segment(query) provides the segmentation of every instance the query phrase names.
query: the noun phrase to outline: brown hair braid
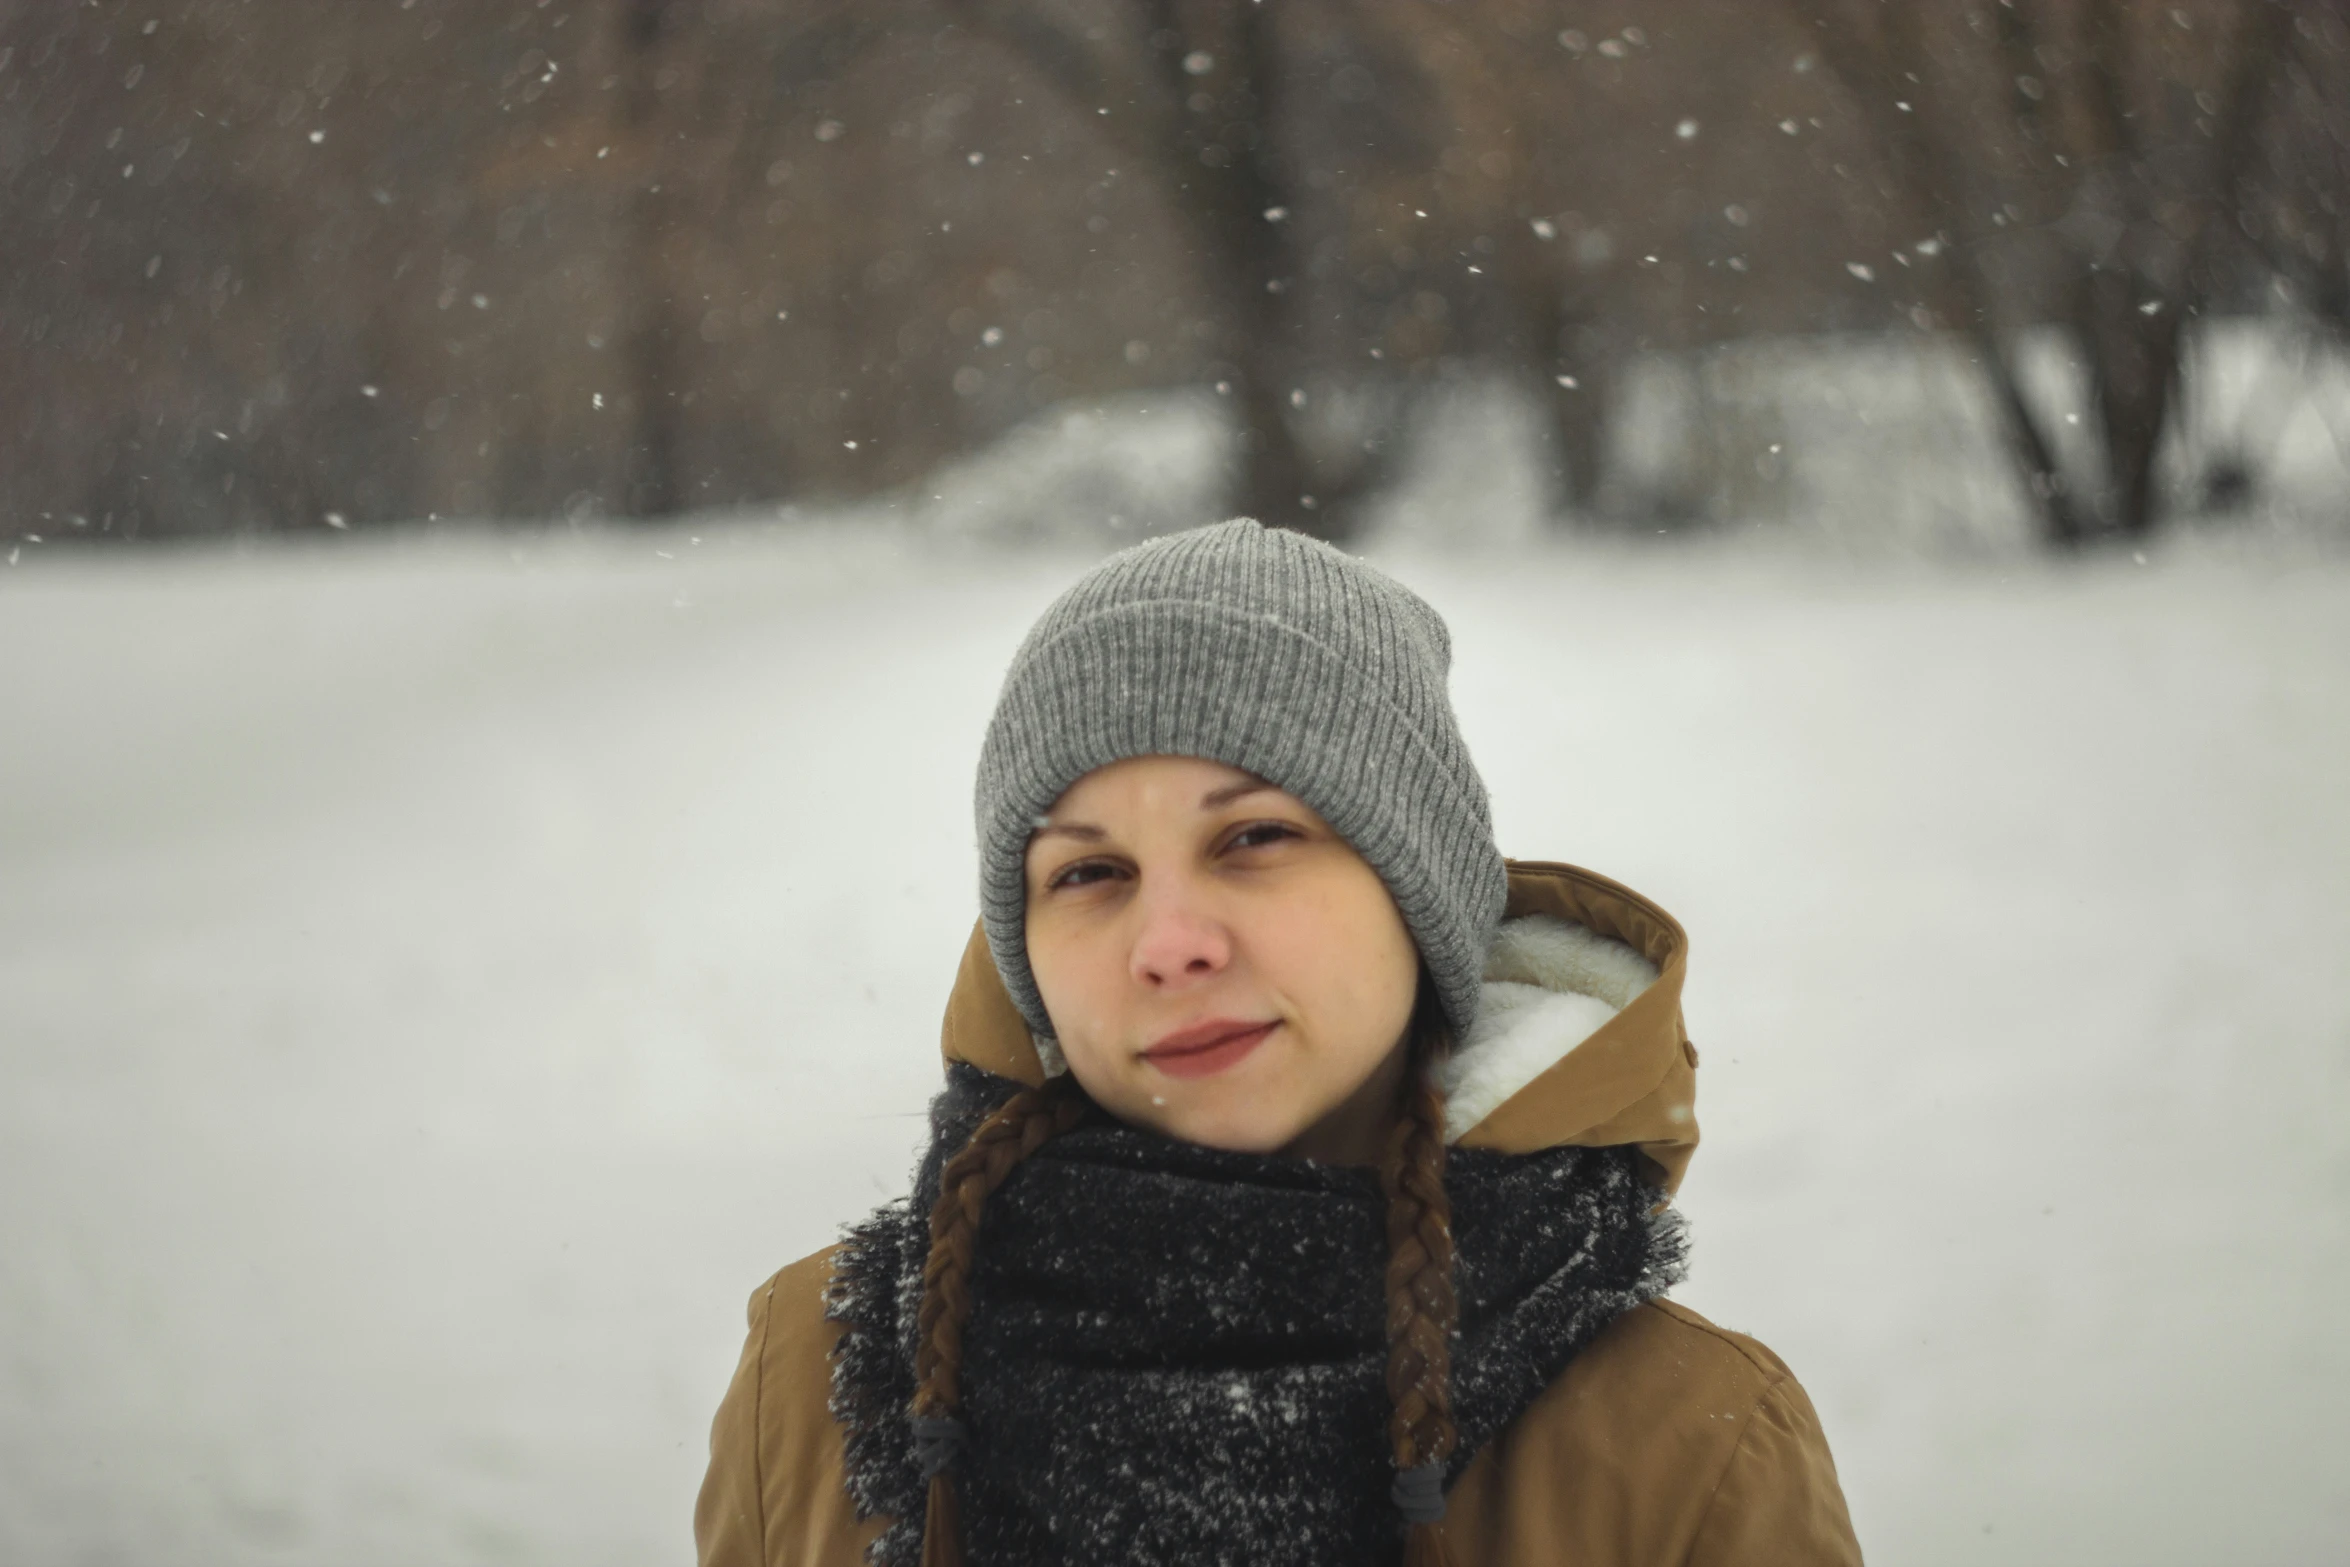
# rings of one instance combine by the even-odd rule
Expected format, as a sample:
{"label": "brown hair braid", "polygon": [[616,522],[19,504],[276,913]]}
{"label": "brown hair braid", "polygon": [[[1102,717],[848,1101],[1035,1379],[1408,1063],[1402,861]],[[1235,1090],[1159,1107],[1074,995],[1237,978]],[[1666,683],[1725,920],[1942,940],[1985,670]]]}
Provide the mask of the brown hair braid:
{"label": "brown hair braid", "polygon": [[1435,990],[1423,974],[1420,1005],[1413,1020],[1403,1112],[1390,1135],[1379,1175],[1387,1201],[1388,1260],[1386,1325],[1389,1349],[1386,1380],[1392,1408],[1389,1430],[1397,1476],[1394,1495],[1408,1522],[1404,1567],[1450,1567],[1441,1529],[1443,1467],[1459,1441],[1450,1406],[1450,1340],[1458,1321],[1450,1208],[1443,1182],[1446,1155],[1444,1099],[1427,1070],[1451,1044],[1441,1016],[1429,1003]]}
{"label": "brown hair braid", "polygon": [[916,1390],[910,1407],[919,1457],[928,1485],[922,1567],[963,1567],[962,1532],[952,1466],[965,1438],[959,1418],[962,1333],[969,1311],[968,1284],[983,1203],[1016,1166],[1050,1138],[1075,1126],[1090,1106],[1070,1074],[1064,1074],[1040,1088],[1022,1090],[986,1118],[943,1169],[930,1224],[930,1246],[923,1277],[914,1368]]}

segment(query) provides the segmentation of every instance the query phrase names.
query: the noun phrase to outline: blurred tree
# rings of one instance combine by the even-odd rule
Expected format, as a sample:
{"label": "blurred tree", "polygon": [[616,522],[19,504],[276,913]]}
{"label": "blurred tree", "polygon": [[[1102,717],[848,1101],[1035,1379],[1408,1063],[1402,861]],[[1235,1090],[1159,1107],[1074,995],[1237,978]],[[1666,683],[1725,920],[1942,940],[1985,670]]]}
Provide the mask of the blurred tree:
{"label": "blurred tree", "polygon": [[1309,461],[1296,416],[1309,397],[1301,305],[1308,270],[1295,240],[1305,183],[1282,133],[1288,95],[1300,87],[1287,11],[1246,0],[1145,0],[1125,15],[1109,11],[1091,23],[1031,0],[955,0],[958,10],[1054,84],[1072,113],[1097,119],[1127,161],[1144,169],[1179,220],[1215,324],[1215,390],[1232,401],[1240,434],[1241,462],[1233,500],[1239,511],[1332,539],[1352,531],[1356,502],[1377,482],[1383,465],[1359,460],[1334,473]]}
{"label": "blurred tree", "polygon": [[[922,14],[883,12],[869,6],[690,3],[686,0],[618,0],[621,68],[611,131],[620,159],[610,169],[625,184],[618,201],[629,388],[623,405],[634,432],[625,460],[625,512],[638,517],[665,517],[703,500],[687,477],[690,408],[699,398],[683,344],[708,324],[714,342],[732,334],[706,311],[687,309],[696,273],[712,270],[706,252],[739,244],[726,217],[759,201],[785,104],[814,84],[836,81],[853,69],[868,48]],[[774,452],[767,484],[788,490],[788,462]]]}
{"label": "blurred tree", "polygon": [[[2213,232],[2234,227],[2293,13],[2285,0],[2204,0],[2190,7],[2115,0],[2020,0],[1924,7],[1876,0],[1791,0],[1876,138],[1885,165],[1909,206],[1937,315],[1972,339],[2006,416],[2013,451],[2054,546],[2076,546],[2099,534],[2141,538],[2156,522],[2157,464],[2178,381],[2185,323],[2204,313],[2214,286]],[[2093,422],[2090,460],[2067,464],[2058,434],[2026,393],[2016,342],[2021,329],[2045,320],[2059,324],[2086,371]]]}
{"label": "blurred tree", "polygon": [[2257,199],[2246,210],[2242,227],[2271,275],[2287,283],[2299,304],[2340,341],[2350,342],[2350,133],[2350,5],[2341,0],[2309,0],[2296,11],[2275,113],[2261,142],[2255,174]]}
{"label": "blurred tree", "polygon": [[[655,14],[628,0],[433,0],[325,10],[290,0],[196,0],[163,15],[111,0],[91,7],[0,6],[0,377],[0,517],[13,532],[114,534],[343,526],[429,515],[582,516],[862,491],[910,479],[1056,399],[1192,373],[1181,338],[1139,366],[1116,346],[1158,339],[1175,269],[1148,205],[1083,160],[1072,167],[1053,114],[974,78],[964,51],[941,48],[935,11],[753,0],[675,0]],[[1037,162],[964,160],[973,144],[1036,148]],[[1106,224],[1098,262],[1065,241],[1090,221]],[[1031,331],[1111,349],[1104,355],[1022,341]]]}
{"label": "blurred tree", "polygon": [[679,426],[683,413],[677,337],[677,304],[665,251],[678,225],[679,199],[664,154],[677,133],[662,110],[662,92],[679,74],[666,60],[671,29],[687,25],[685,8],[669,0],[620,0],[624,86],[618,97],[617,133],[632,152],[624,166],[634,174],[624,205],[625,333],[629,388],[627,402],[635,433],[627,456],[625,510],[635,516],[665,516],[680,510],[686,498],[679,466]]}
{"label": "blurred tree", "polygon": [[[1738,13],[1734,23],[1710,0],[1472,0],[1440,7],[1398,3],[1391,11],[1441,95],[1439,147],[1412,170],[1411,209],[1425,209],[1416,251],[1457,260],[1448,310],[1460,334],[1518,378],[1547,416],[1559,516],[1585,519],[1615,511],[1644,522],[1733,511],[1770,454],[1712,410],[1694,423],[1710,434],[1664,477],[1670,489],[1641,491],[1607,464],[1625,373],[1640,356],[1696,358],[1713,345],[1748,335],[1882,326],[1877,300],[1844,269],[1873,220],[1874,191],[1851,178],[1856,156],[1799,25],[1772,9]],[[1406,339],[1427,335],[1426,321],[1401,323]],[[1422,266],[1422,292],[1447,287]]]}
{"label": "blurred tree", "polygon": [[[141,533],[354,526],[398,518],[649,515],[903,488],[1049,408],[1184,387],[1218,395],[1246,440],[1233,503],[1338,538],[1355,528],[1424,390],[1505,375],[1544,413],[1562,516],[1739,516],[1778,471],[1768,411],[1722,393],[1716,346],[1759,334],[1957,330],[1983,360],[2056,539],[2144,526],[2185,322],[2210,308],[2266,309],[2272,278],[2331,320],[2345,314],[2343,1],[1917,0],[1797,0],[1751,12],[1704,0],[904,0],[394,0],[359,8],[276,0],[190,0],[163,10],[0,4],[0,518],[14,532]],[[2095,413],[2086,445],[2032,395],[2022,347],[2054,323],[2090,371]],[[1621,461],[1624,397],[1683,386],[1682,440],[1662,460]]]}

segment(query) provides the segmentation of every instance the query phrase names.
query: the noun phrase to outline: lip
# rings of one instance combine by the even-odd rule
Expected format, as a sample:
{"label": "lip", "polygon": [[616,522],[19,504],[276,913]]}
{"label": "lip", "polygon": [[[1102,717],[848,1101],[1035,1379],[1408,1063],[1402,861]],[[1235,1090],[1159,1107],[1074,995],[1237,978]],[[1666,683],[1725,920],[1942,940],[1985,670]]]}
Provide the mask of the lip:
{"label": "lip", "polygon": [[1173,1032],[1156,1042],[1143,1053],[1144,1059],[1169,1076],[1185,1079],[1207,1077],[1228,1069],[1254,1051],[1278,1026],[1278,1020],[1253,1023],[1234,1019],[1214,1019]]}

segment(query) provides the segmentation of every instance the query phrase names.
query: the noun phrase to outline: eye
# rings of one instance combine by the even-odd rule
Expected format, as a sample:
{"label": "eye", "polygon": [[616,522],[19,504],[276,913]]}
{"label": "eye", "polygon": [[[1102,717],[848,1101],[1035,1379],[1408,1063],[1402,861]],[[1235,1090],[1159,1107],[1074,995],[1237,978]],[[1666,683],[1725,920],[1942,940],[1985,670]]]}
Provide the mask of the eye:
{"label": "eye", "polygon": [[1302,834],[1294,827],[1278,821],[1265,821],[1247,824],[1234,833],[1227,841],[1227,848],[1246,849],[1262,847],[1287,839],[1301,838]]}
{"label": "eye", "polygon": [[1080,860],[1062,868],[1048,877],[1043,885],[1047,891],[1088,886],[1108,879],[1116,875],[1116,867],[1101,860]]}

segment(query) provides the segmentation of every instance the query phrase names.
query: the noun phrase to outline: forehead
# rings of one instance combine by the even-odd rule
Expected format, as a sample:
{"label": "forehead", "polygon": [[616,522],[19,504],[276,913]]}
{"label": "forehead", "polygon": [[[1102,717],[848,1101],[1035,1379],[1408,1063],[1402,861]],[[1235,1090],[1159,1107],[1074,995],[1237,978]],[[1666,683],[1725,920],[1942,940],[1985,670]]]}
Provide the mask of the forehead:
{"label": "forehead", "polygon": [[1286,795],[1255,775],[1226,764],[1206,759],[1171,756],[1146,756],[1126,759],[1098,768],[1073,783],[1052,806],[1046,819],[1053,822],[1103,813],[1126,815],[1197,812],[1216,809],[1238,796]]}

